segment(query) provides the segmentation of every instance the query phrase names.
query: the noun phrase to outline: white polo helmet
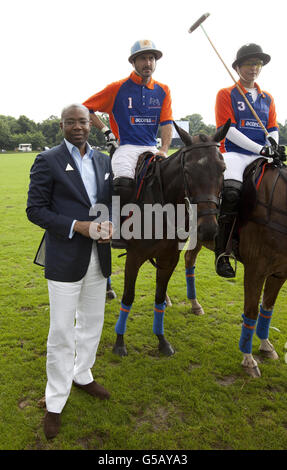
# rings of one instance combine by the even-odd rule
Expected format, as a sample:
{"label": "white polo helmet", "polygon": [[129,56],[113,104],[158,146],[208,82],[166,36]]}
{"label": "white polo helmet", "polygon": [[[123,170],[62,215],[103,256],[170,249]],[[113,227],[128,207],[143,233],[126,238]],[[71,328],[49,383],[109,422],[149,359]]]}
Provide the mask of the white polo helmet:
{"label": "white polo helmet", "polygon": [[155,44],[150,40],[144,39],[146,40],[139,40],[135,42],[131,49],[131,54],[129,58],[128,59],[130,63],[132,63],[136,56],[142,53],[151,52],[155,55],[156,60],[160,59],[162,56],[162,52],[156,48]]}

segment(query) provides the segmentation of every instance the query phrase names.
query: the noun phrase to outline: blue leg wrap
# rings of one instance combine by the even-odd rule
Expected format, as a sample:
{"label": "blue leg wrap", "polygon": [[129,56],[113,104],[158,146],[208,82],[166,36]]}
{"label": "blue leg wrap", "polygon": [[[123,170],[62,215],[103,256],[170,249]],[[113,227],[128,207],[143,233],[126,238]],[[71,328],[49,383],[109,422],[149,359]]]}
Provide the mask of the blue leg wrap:
{"label": "blue leg wrap", "polygon": [[187,294],[187,298],[190,299],[195,299],[196,297],[195,278],[195,266],[191,267],[193,268],[186,268],[185,270],[186,276]]}
{"label": "blue leg wrap", "polygon": [[240,339],[239,344],[240,351],[247,354],[251,354],[252,352],[252,342],[256,321],[248,318],[243,314],[242,316],[243,320],[241,335]]}
{"label": "blue leg wrap", "polygon": [[258,337],[262,340],[264,339],[268,339],[269,333],[269,328],[272,316],[273,310],[268,311],[263,309],[262,305],[260,305],[260,311],[256,329],[256,333]]}
{"label": "blue leg wrap", "polygon": [[119,334],[124,334],[126,330],[126,324],[129,313],[132,306],[127,306],[121,302],[120,314],[117,322],[115,328],[116,333]]}
{"label": "blue leg wrap", "polygon": [[161,303],[163,304],[156,304],[155,302],[154,311],[154,316],[153,329],[153,333],[157,335],[162,334],[163,336],[164,332],[164,329],[163,324],[166,302]]}

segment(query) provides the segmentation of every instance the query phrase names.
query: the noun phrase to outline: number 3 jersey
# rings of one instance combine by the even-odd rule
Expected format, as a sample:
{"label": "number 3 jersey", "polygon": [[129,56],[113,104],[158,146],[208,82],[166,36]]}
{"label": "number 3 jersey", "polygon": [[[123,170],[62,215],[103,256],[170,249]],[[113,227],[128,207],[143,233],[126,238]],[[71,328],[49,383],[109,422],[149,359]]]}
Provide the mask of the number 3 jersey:
{"label": "number 3 jersey", "polygon": [[[217,128],[221,127],[230,117],[231,121],[231,126],[235,127],[248,138],[262,146],[266,145],[266,137],[264,131],[252,113],[249,107],[235,85],[231,87],[222,89],[218,93],[216,99],[215,111],[216,123]],[[258,94],[254,103],[251,93],[244,89],[242,85],[238,82],[245,94],[247,98],[268,132],[278,130],[278,125],[276,119],[276,113],[274,101],[271,95],[265,91],[261,91],[260,87],[255,83]],[[222,153],[229,152],[235,152],[245,154],[251,154],[252,152],[240,147],[226,138],[221,143],[220,150]]]}
{"label": "number 3 jersey", "polygon": [[165,125],[173,122],[170,90],[167,86],[156,81],[151,78],[147,85],[143,85],[141,77],[133,71],[129,77],[112,83],[99,92],[92,96],[83,103],[91,112],[98,111],[108,113],[112,131],[119,141],[121,145],[127,144],[136,145],[152,146],[156,145],[156,138],[159,125]]}

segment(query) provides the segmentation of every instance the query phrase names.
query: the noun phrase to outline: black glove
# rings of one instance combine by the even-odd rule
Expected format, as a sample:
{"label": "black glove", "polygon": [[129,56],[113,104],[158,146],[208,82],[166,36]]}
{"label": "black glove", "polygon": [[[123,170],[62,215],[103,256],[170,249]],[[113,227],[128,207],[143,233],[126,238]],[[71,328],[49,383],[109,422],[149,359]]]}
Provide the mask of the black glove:
{"label": "black glove", "polygon": [[118,147],[119,146],[117,140],[115,136],[110,129],[105,132],[104,133],[107,145],[108,150],[111,156]]}
{"label": "black glove", "polygon": [[267,137],[270,143],[274,150],[276,150],[278,146],[278,145],[274,138],[268,135],[268,137]]}
{"label": "black glove", "polygon": [[260,152],[260,156],[261,155],[268,158],[273,158],[275,155],[275,150],[271,144],[271,146],[267,146],[267,145],[263,147],[262,148]]}
{"label": "black glove", "polygon": [[269,136],[268,139],[269,140],[274,151],[274,159],[278,159],[283,162],[283,161],[287,161],[286,160],[285,146],[279,145],[276,142],[273,138]]}

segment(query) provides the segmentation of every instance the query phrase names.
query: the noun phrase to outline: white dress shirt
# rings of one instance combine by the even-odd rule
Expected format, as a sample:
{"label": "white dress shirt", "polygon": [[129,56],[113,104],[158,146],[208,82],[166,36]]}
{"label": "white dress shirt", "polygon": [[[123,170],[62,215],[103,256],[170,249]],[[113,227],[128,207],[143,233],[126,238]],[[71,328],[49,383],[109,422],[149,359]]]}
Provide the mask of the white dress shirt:
{"label": "white dress shirt", "polygon": [[[87,141],[86,146],[86,154],[82,157],[78,148],[65,139],[64,140],[68,149],[79,171],[92,206],[96,203],[97,198],[97,194],[96,177],[92,159],[93,150]],[[76,220],[74,220],[71,227],[69,238],[72,238],[74,232],[73,230]]]}

